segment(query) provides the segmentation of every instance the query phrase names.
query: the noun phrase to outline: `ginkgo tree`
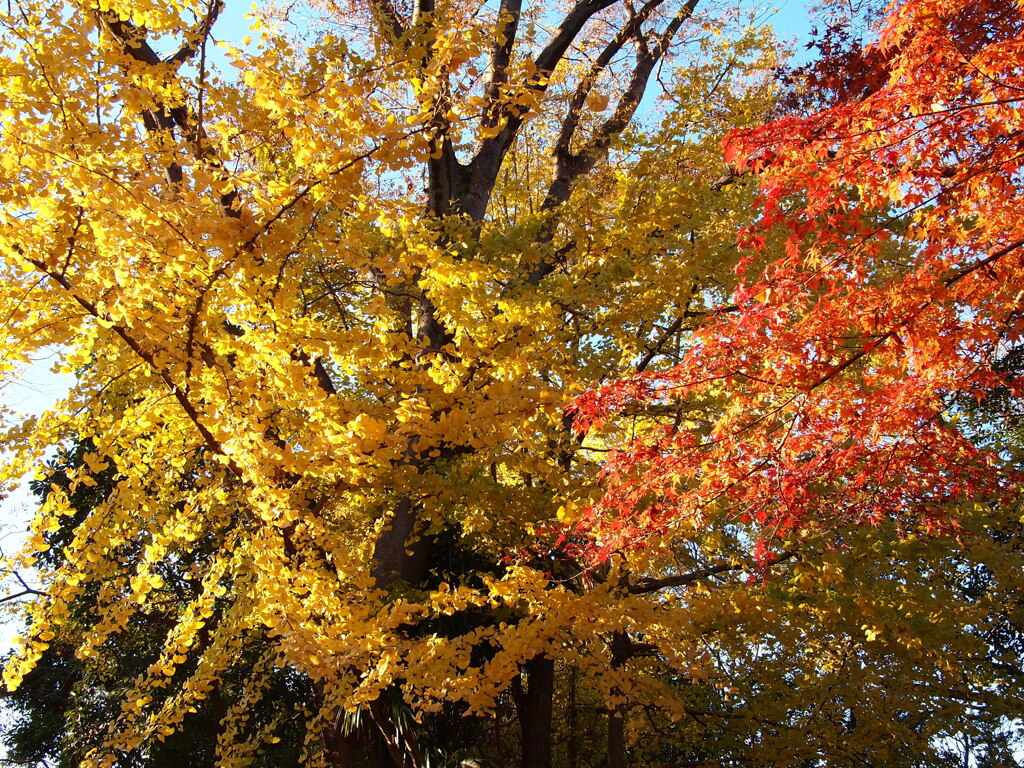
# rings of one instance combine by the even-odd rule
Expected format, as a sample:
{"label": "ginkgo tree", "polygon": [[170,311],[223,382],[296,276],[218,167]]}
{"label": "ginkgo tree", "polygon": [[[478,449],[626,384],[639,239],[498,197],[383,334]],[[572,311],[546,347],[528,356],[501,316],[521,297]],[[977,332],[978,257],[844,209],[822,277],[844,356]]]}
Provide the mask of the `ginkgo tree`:
{"label": "ginkgo tree", "polygon": [[[217,725],[216,765],[247,765],[297,721],[307,733],[301,764],[415,766],[463,758],[499,765],[676,765],[690,761],[890,760],[885,744],[914,745],[907,763],[933,752],[936,738],[1002,719],[1014,707],[982,634],[987,626],[1012,628],[1014,533],[952,561],[944,542],[911,542],[897,530],[846,531],[847,548],[810,533],[769,562],[752,550],[758,526],[727,515],[672,524],[648,513],[645,549],[614,544],[629,532],[588,528],[604,456],[618,440],[675,426],[697,436],[738,405],[727,387],[639,404],[581,440],[565,407],[603,381],[674,367],[735,286],[736,230],[748,225],[754,192],[725,165],[718,145],[727,129],[757,127],[770,108],[774,39],[727,9],[670,0],[560,4],[433,2],[271,7],[254,15],[254,42],[222,45],[235,74],[214,68],[221,2],[21,2],[0,12],[1,142],[4,370],[10,376],[44,349],[56,349],[79,383],[65,400],[37,421],[5,416],[8,484],[30,471],[45,479],[52,446],[89,445],[48,492],[17,568],[43,564],[44,596],[25,605],[25,640],[4,674],[13,688],[56,643],[73,643],[79,662],[108,672],[144,620],[163,627],[82,766],[136,764],[230,689]],[[312,697],[292,718],[266,702],[283,673],[301,679]],[[957,590],[957,568],[979,572],[985,599]],[[915,715],[926,698],[944,708],[942,720]],[[102,482],[106,491],[83,508],[77,492]],[[890,564],[927,562],[894,580]],[[60,558],[36,557],[59,543]]]}

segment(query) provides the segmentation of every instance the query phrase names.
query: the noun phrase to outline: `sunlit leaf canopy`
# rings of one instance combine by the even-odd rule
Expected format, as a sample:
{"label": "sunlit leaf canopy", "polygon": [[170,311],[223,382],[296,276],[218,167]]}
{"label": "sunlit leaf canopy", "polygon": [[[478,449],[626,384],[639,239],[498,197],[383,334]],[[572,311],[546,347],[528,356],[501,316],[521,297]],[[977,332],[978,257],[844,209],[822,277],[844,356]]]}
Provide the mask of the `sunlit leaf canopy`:
{"label": "sunlit leaf canopy", "polygon": [[[754,191],[724,163],[720,143],[727,130],[759,126],[772,106],[777,45],[770,31],[729,6],[666,0],[533,5],[425,2],[409,7],[380,2],[257,8],[250,42],[219,43],[220,3],[13,3],[1,13],[2,140],[3,364],[9,377],[45,350],[60,349],[60,367],[78,376],[70,396],[36,421],[5,414],[8,485],[30,472],[46,479],[49,451],[88,446],[42,503],[26,552],[10,568],[43,567],[44,597],[25,605],[26,639],[4,673],[13,688],[55,642],[73,637],[79,661],[103,670],[132,631],[158,626],[160,641],[82,764],[110,767],[168,737],[211,697],[231,694],[216,752],[218,765],[246,765],[286,722],[302,721],[306,765],[342,765],[341,712],[362,712],[380,733],[396,766],[425,765],[425,736],[388,709],[397,701],[422,724],[440,715],[518,718],[520,764],[543,767],[552,763],[552,708],[564,706],[563,681],[579,679],[607,734],[609,755],[624,755],[626,722],[637,745],[659,729],[636,724],[640,712],[693,727],[672,732],[683,755],[699,749],[706,717],[731,754],[812,757],[828,750],[857,696],[873,701],[860,749],[878,749],[878,734],[927,742],[946,725],[908,724],[895,715],[914,708],[913,690],[885,691],[883,668],[966,698],[1003,688],[987,664],[984,641],[962,627],[988,620],[986,610],[916,571],[895,582],[875,563],[875,596],[856,599],[846,576],[866,546],[890,563],[949,543],[914,543],[891,529],[847,531],[850,546],[818,559],[787,548],[772,568],[751,554],[757,529],[730,514],[649,527],[639,548],[571,534],[603,490],[597,477],[608,447],[669,423],[704,435],[736,409],[725,387],[673,402],[641,403],[581,440],[564,407],[605,381],[677,364],[692,343],[692,331],[734,293],[738,230],[753,223]],[[298,715],[261,700],[282,669],[310,682],[313,701]],[[991,563],[993,588],[1014,559],[986,544],[966,561]],[[101,483],[110,490],[82,513],[76,493]],[[944,598],[960,621],[934,628],[929,618]],[[837,701],[812,708],[804,698],[827,684]],[[821,554],[826,544],[810,529],[800,547]],[[845,590],[848,596],[831,602],[809,596]],[[993,694],[995,719],[1010,706]]]}

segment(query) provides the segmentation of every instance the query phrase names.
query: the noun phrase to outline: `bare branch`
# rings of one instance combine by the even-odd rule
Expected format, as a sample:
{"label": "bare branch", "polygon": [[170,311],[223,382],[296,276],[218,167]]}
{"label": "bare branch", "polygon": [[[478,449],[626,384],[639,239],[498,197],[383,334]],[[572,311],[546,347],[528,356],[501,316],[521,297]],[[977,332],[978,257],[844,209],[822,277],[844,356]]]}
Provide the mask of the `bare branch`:
{"label": "bare branch", "polygon": [[507,81],[507,71],[515,41],[521,10],[522,0],[501,0],[495,32],[495,40],[491,50],[488,68],[486,76],[487,84],[485,91],[487,106],[484,116],[484,123],[489,127],[497,125],[500,119],[499,99],[502,85]]}
{"label": "bare branch", "polygon": [[590,18],[598,12],[613,5],[616,0],[581,0],[567,15],[558,28],[554,36],[534,61],[536,67],[541,73],[551,74],[561,60],[568,48]]}
{"label": "bare branch", "polygon": [[[652,50],[645,44],[637,46],[637,60],[628,85],[619,100],[613,113],[598,129],[579,153],[572,153],[566,145],[573,134],[578,116],[573,117],[571,108],[567,120],[570,126],[562,126],[567,142],[563,146],[561,136],[556,150],[556,172],[542,206],[543,210],[552,211],[568,200],[573,182],[590,171],[607,153],[612,141],[631,121],[644,95],[651,73],[684,22],[690,18],[699,0],[688,0],[657,38],[657,43]],[[527,285],[536,285],[556,268],[554,261],[546,260],[532,268],[526,276]],[[554,237],[555,221],[552,216],[542,227],[538,235],[538,245],[549,243]],[[633,34],[634,39],[641,39],[642,34],[637,27]],[[610,55],[618,51],[613,40],[606,51],[614,49]],[[644,13],[645,6],[636,15]]]}
{"label": "bare branch", "polygon": [[[651,73],[684,22],[692,15],[698,0],[688,0],[657,39],[657,44],[653,50],[638,44],[637,61],[628,84],[613,113],[599,128],[578,154],[570,153],[568,145],[579,117],[578,111],[582,106],[582,98],[578,104],[574,98],[556,149],[556,174],[542,207],[549,210],[567,201],[572,182],[589,171],[606,155],[612,139],[624,130],[632,119],[644,95]],[[606,53],[609,61],[629,37],[643,39],[639,27],[643,13],[649,15],[657,5],[649,2],[627,26],[630,35],[612,41],[595,64],[600,66],[597,73],[608,63],[600,64]]]}
{"label": "bare branch", "polygon": [[636,373],[640,373],[644,371],[651,362],[658,354],[666,342],[670,340],[681,328],[687,318],[687,314],[685,313],[678,317],[667,327],[662,332],[656,340],[647,346],[647,350],[636,366]]}
{"label": "bare branch", "polygon": [[[510,58],[514,42],[511,30],[506,27],[507,39],[492,56],[490,71],[491,80],[487,88],[488,104],[484,111],[484,125],[490,127],[498,125],[503,118],[506,122],[497,134],[482,141],[475,156],[468,166],[465,186],[468,191],[462,202],[462,211],[474,221],[482,221],[503,160],[523,123],[525,112],[523,106],[503,107],[499,101],[500,88],[504,75],[504,67],[499,67],[506,47]],[[555,69],[573,41],[594,14],[614,4],[618,0],[580,0],[565,17],[552,38],[534,61],[539,77],[527,86],[536,95],[544,94],[548,86],[548,77]],[[503,0],[502,9],[517,10],[513,17],[518,18],[518,7],[522,0]]]}
{"label": "bare branch", "polygon": [[593,63],[589,71],[580,81],[572,97],[555,146],[555,152],[568,154],[573,136],[578,126],[587,97],[601,74],[630,39],[638,38],[638,42],[643,39],[639,34],[641,26],[664,0],[648,0],[640,10],[632,14],[628,21]]}
{"label": "bare branch", "polygon": [[37,590],[29,588],[17,593],[5,596],[0,599],[0,604],[6,603],[12,601],[28,596],[46,596],[47,593]]}
{"label": "bare branch", "polygon": [[32,587],[27,583],[22,575],[17,571],[11,571],[6,572],[18,582],[22,589],[20,592],[4,596],[0,600],[0,604],[16,600],[28,596],[37,596],[46,597],[48,593],[36,589]]}
{"label": "bare branch", "polygon": [[952,286],[970,274],[986,267],[1018,249],[1024,246],[1024,240],[1018,240],[992,252],[985,258],[964,267],[951,275],[943,281],[946,286]]}
{"label": "bare branch", "polygon": [[[747,569],[747,565],[728,563],[730,564],[721,564],[703,569],[661,578],[645,578],[636,583],[627,585],[627,591],[631,594],[646,594],[667,588],[683,586],[717,575],[728,572]],[[794,551],[788,550],[783,552],[768,565],[772,566],[793,559],[799,555]]]}
{"label": "bare branch", "polygon": [[196,29],[186,35],[186,41],[178,51],[164,59],[162,63],[172,65],[175,70],[182,64],[192,58],[206,41],[216,21],[225,6],[223,0],[210,0],[206,14]]}

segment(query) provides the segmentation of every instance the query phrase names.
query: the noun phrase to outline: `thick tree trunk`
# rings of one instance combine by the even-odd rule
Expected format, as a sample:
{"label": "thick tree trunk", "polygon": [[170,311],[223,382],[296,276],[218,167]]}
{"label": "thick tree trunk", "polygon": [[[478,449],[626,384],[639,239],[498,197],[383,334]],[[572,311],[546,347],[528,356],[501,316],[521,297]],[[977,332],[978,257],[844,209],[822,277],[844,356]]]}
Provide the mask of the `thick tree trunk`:
{"label": "thick tree trunk", "polygon": [[394,768],[394,763],[387,751],[382,737],[376,728],[363,726],[351,732],[343,734],[336,723],[325,734],[324,742],[326,763],[332,768]]}
{"label": "thick tree trunk", "polygon": [[570,671],[568,702],[567,768],[578,768],[578,736],[577,729],[578,725],[577,708],[577,683],[578,671],[574,666]]}
{"label": "thick tree trunk", "polygon": [[409,542],[418,533],[415,529],[418,521],[416,506],[411,497],[402,497],[396,505],[390,525],[382,534],[375,544],[373,577],[378,587],[387,588],[399,580],[413,585],[420,583],[425,575],[430,554],[428,540],[421,536],[414,542]]}
{"label": "thick tree trunk", "polygon": [[521,751],[520,768],[552,768],[552,706],[555,677],[553,660],[541,655],[523,664],[523,674],[515,681],[513,689],[521,731]]}
{"label": "thick tree trunk", "polygon": [[[610,710],[608,716],[607,747],[607,768],[625,768],[625,706],[616,703]],[[612,637],[611,649],[612,653],[611,661],[613,669],[621,668],[626,662],[630,654],[630,641],[626,632],[615,632]],[[615,696],[622,696],[622,691],[615,687],[612,692]]]}
{"label": "thick tree trunk", "polygon": [[625,768],[625,738],[624,719],[622,707],[617,707],[609,713],[608,722],[607,746],[608,752],[607,768]]}

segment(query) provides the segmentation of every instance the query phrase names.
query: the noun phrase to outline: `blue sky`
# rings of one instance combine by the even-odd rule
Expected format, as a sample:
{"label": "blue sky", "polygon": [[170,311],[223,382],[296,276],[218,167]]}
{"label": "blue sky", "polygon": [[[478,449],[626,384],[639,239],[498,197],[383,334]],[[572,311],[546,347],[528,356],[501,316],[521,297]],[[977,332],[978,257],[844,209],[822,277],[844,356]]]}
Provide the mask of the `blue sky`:
{"label": "blue sky", "polygon": [[806,42],[810,34],[810,13],[804,0],[779,0],[771,5],[773,9],[779,9],[770,17],[770,22],[775,28],[780,37],[788,39],[794,39],[801,43]]}
{"label": "blue sky", "polygon": [[[802,45],[810,37],[810,17],[809,6],[813,4],[810,0],[738,0],[742,6],[758,9],[760,16],[775,27],[780,38],[799,42],[798,50],[802,50]],[[253,10],[251,0],[226,0],[226,6],[214,30],[215,37],[221,41],[237,43],[250,34],[249,27],[250,21],[244,17]]]}

